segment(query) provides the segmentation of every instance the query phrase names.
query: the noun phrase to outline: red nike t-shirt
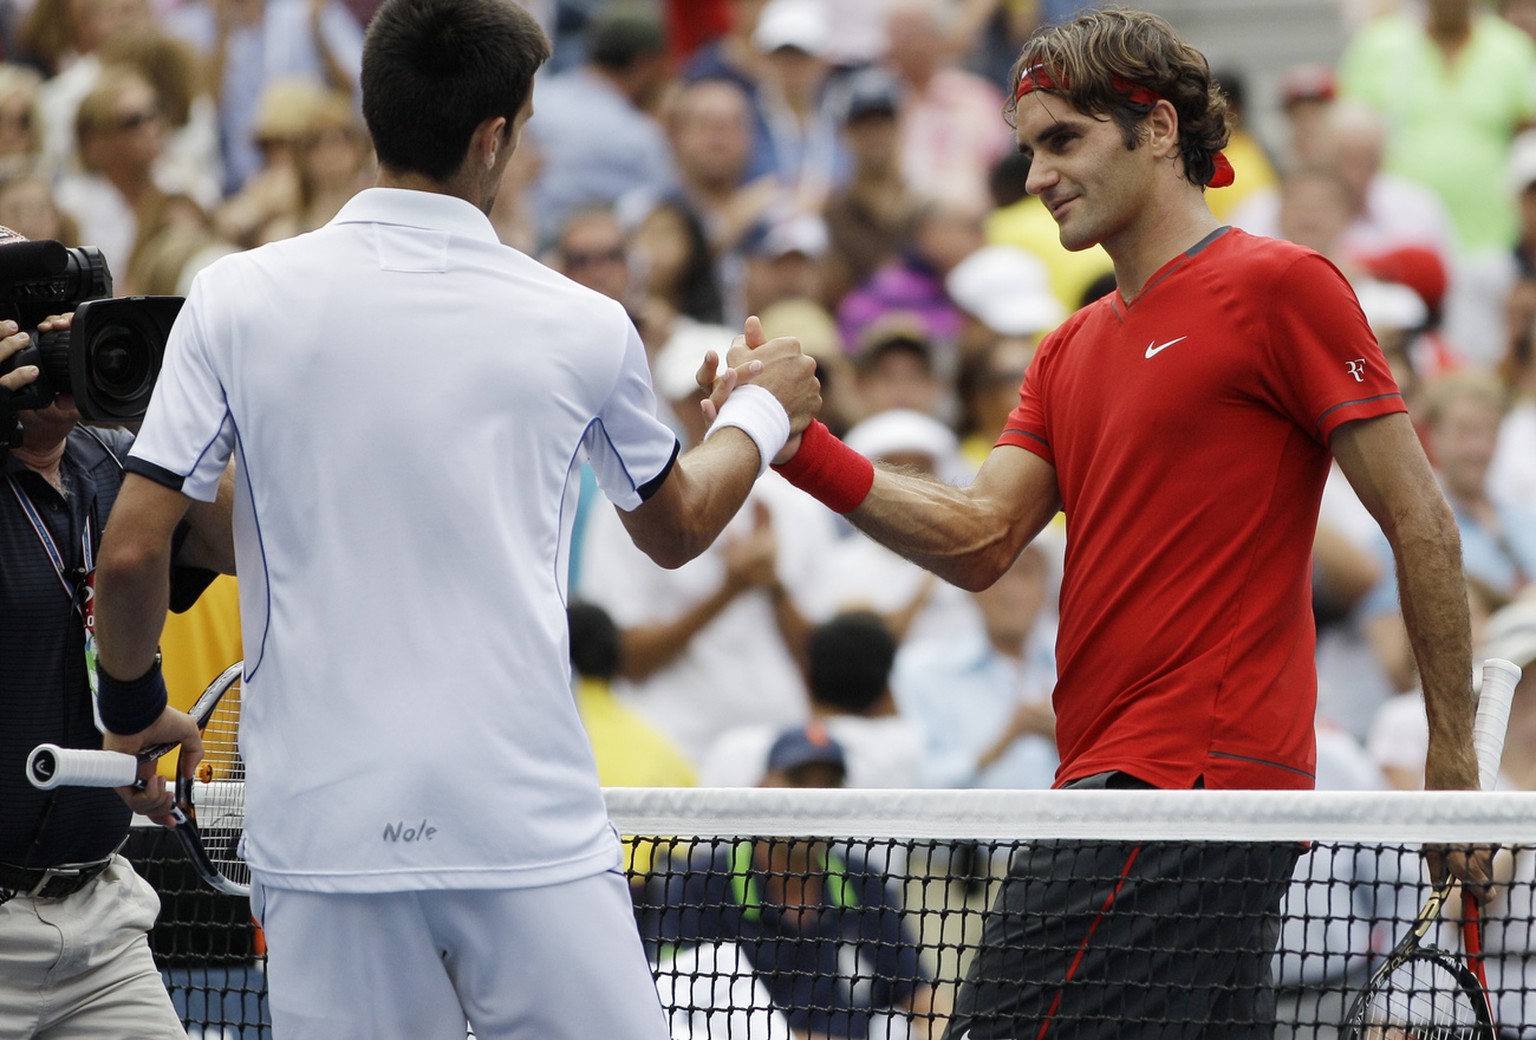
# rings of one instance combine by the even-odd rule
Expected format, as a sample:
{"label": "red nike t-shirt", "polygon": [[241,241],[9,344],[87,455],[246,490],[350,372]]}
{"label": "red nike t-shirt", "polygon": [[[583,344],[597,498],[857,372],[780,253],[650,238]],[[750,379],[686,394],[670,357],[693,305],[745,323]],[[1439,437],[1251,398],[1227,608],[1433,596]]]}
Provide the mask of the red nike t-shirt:
{"label": "red nike t-shirt", "polygon": [[998,443],[1032,450],[1054,466],[1068,524],[1055,700],[1061,760],[1058,783],[1117,768],[1170,788],[1308,788],[1314,785],[1316,684],[1310,555],[1332,432],[1345,422],[1405,411],[1397,386],[1345,278],[1319,253],[1224,228],[1162,268],[1130,307],[1114,293],[1077,313],[1043,342],[1021,388],[1021,400]]}

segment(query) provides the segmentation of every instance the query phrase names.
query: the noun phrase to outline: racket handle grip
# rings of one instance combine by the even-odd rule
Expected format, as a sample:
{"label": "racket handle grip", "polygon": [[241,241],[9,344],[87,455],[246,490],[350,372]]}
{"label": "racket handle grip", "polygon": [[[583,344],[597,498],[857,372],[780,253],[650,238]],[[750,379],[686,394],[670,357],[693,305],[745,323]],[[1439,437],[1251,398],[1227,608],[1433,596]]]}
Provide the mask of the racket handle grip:
{"label": "racket handle grip", "polygon": [[1508,660],[1491,658],[1484,662],[1477,710],[1474,725],[1473,740],[1479,766],[1480,785],[1483,790],[1493,790],[1500,766],[1513,694],[1522,674],[1521,668]]}
{"label": "racket handle grip", "polygon": [[43,790],[51,790],[59,786],[122,787],[135,785],[140,760],[134,756],[114,751],[67,748],[45,743],[34,748],[28,758],[26,767],[27,775],[33,786]]}

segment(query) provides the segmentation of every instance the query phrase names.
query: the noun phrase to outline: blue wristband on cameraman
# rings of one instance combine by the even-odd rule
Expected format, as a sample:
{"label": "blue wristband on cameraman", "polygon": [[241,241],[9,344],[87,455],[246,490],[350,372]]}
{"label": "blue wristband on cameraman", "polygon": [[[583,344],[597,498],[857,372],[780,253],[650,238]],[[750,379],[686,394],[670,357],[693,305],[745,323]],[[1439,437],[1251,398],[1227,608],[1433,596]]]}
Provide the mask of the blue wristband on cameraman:
{"label": "blue wristband on cameraman", "polygon": [[108,732],[120,735],[131,735],[146,729],[158,719],[168,704],[168,695],[158,656],[153,667],[142,676],[131,681],[117,680],[98,667],[98,709],[101,720]]}

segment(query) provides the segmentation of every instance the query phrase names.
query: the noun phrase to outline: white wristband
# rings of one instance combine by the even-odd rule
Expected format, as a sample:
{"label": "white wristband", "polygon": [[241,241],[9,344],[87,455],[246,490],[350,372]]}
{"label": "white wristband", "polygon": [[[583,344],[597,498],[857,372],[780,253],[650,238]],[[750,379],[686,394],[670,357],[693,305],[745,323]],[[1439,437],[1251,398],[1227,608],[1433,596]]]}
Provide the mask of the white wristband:
{"label": "white wristband", "polygon": [[735,427],[747,434],[757,446],[760,456],[759,477],[766,473],[773,459],[784,447],[790,437],[790,422],[786,410],[774,394],[762,386],[747,384],[734,389],[720,410],[716,420],[706,435],[706,440],[722,428]]}

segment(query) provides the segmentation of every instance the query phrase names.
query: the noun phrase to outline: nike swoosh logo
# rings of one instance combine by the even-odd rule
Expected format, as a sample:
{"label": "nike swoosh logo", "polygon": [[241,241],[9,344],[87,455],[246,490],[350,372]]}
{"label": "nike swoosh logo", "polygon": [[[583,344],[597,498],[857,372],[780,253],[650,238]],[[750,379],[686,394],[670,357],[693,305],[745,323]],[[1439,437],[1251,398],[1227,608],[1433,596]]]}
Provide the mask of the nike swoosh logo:
{"label": "nike swoosh logo", "polygon": [[1149,345],[1144,356],[1149,359],[1169,347],[1187,339],[1187,336],[1182,336],[1178,338],[1156,345]]}

